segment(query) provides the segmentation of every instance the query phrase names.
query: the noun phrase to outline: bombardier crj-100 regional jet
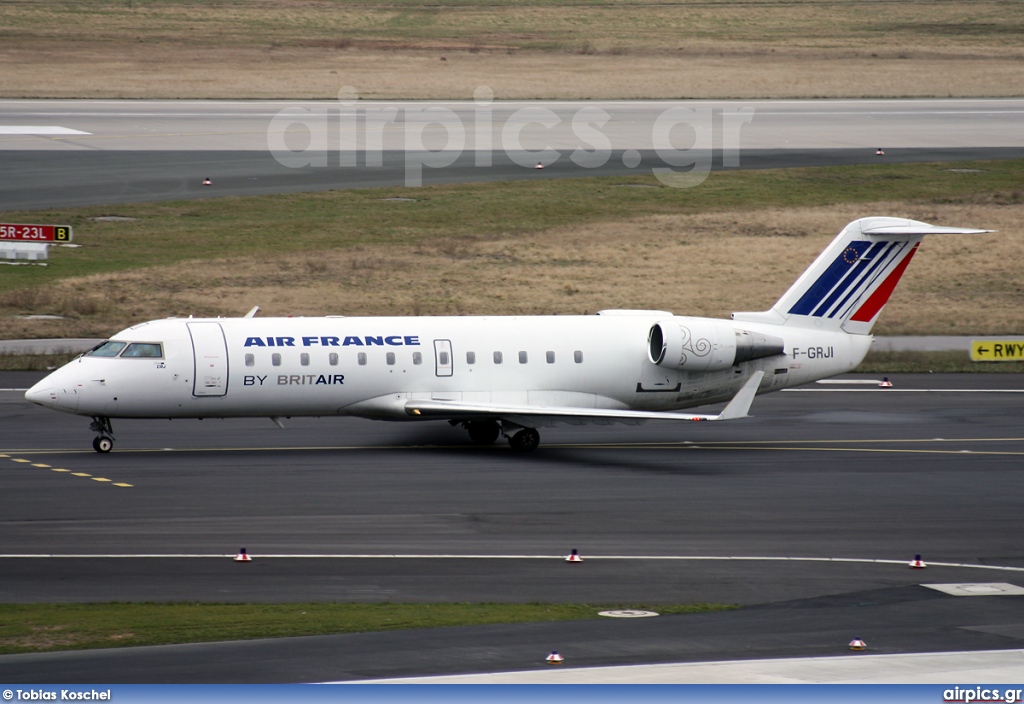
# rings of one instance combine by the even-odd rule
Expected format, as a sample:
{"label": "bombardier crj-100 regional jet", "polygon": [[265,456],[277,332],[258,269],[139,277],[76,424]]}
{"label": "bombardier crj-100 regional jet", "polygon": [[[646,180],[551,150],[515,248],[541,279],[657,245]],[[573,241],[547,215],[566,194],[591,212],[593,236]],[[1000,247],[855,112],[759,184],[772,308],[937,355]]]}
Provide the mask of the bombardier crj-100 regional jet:
{"label": "bombardier crj-100 regional jet", "polygon": [[[871,344],[870,330],[925,235],[983,233],[987,230],[940,227],[906,219],[871,217],[851,222],[769,311],[734,313],[731,320],[678,316],[658,310],[606,310],[590,316],[498,317],[364,317],[260,318],[208,319],[168,319],[133,325],[48,376],[25,393],[29,401],[57,410],[91,417],[97,452],[109,452],[113,445],[111,418],[212,418],[265,416],[281,426],[280,417],[346,415],[385,420],[444,420],[465,426],[473,443],[490,444],[503,434],[515,451],[531,451],[539,445],[538,427],[567,423],[635,423],[650,419],[728,420],[746,417],[754,396],[851,371],[862,361]],[[693,415],[679,410],[728,400],[718,415]]]}

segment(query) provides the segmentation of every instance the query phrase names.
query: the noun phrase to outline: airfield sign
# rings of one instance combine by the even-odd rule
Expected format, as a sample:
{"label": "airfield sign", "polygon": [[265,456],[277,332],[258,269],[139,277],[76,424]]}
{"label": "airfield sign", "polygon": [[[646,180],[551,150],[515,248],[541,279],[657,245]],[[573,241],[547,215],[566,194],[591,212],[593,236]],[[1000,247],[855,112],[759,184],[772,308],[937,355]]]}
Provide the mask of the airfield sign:
{"label": "airfield sign", "polygon": [[65,243],[72,241],[73,235],[72,227],[68,225],[9,224],[0,224],[0,242],[36,242],[40,243],[49,242]]}
{"label": "airfield sign", "polygon": [[1024,339],[1017,339],[1013,340],[973,340],[971,348],[971,361],[995,362],[1024,361]]}

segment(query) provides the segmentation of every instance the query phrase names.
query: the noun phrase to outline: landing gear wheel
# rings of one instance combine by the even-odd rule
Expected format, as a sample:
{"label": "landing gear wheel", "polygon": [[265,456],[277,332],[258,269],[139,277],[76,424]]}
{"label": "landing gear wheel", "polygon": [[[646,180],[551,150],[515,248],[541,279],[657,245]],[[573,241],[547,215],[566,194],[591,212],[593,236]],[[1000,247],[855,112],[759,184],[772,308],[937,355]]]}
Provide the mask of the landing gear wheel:
{"label": "landing gear wheel", "polygon": [[113,444],[113,431],[111,422],[109,417],[94,417],[89,429],[99,434],[93,441],[93,447],[96,452],[103,453],[108,453],[112,450]]}
{"label": "landing gear wheel", "polygon": [[497,439],[500,434],[500,427],[498,421],[485,420],[480,421],[467,421],[464,426],[468,432],[471,442],[476,445],[490,445]]}
{"label": "landing gear wheel", "polygon": [[525,428],[508,438],[511,449],[516,452],[529,452],[534,450],[538,447],[540,438],[537,430],[533,428]]}

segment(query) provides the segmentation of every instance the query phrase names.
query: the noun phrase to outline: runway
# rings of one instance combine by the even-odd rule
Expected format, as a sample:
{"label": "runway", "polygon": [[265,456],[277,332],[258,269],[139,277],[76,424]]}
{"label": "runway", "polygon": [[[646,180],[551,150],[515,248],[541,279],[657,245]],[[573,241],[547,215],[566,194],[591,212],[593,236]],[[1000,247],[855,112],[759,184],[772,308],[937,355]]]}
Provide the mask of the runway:
{"label": "runway", "polygon": [[1024,157],[1024,138],[1020,129],[1024,99],[987,100],[809,101],[458,102],[430,102],[174,101],[0,100],[0,149],[6,166],[0,173],[0,211],[340,189],[566,177],[650,175],[654,169],[749,169]]}
{"label": "runway", "polygon": [[[0,600],[8,603],[129,600],[266,601],[535,601],[643,604],[712,601],[742,604],[744,609],[719,614],[452,629],[0,658],[0,678],[45,681],[317,681],[544,668],[538,653],[570,652],[575,666],[836,655],[857,635],[870,642],[873,654],[1022,648],[1024,625],[1019,596],[953,597],[919,585],[923,583],[1024,583],[1019,490],[1024,443],[1019,423],[1024,395],[1015,375],[906,375],[889,391],[866,385],[816,385],[756,398],[750,419],[723,424],[547,429],[540,450],[524,458],[502,445],[481,449],[469,446],[462,431],[443,424],[391,424],[351,419],[291,419],[281,431],[267,420],[115,421],[116,449],[105,457],[90,451],[87,420],[33,408],[15,391],[0,392],[4,437]],[[0,388],[24,387],[39,375],[0,374]],[[256,559],[240,566],[228,557],[244,545]],[[585,563],[568,566],[560,557],[577,547]],[[917,552],[930,566],[923,571],[906,566]],[[263,662],[257,673],[240,662]]]}

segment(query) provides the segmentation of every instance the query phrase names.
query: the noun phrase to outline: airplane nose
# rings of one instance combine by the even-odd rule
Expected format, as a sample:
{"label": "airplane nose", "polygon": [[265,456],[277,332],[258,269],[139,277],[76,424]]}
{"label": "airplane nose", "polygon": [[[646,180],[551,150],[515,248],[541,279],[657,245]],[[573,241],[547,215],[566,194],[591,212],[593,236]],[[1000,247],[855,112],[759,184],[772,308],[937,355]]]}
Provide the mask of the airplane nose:
{"label": "airplane nose", "polygon": [[48,407],[52,406],[56,400],[52,379],[48,376],[34,385],[24,394],[27,401]]}

